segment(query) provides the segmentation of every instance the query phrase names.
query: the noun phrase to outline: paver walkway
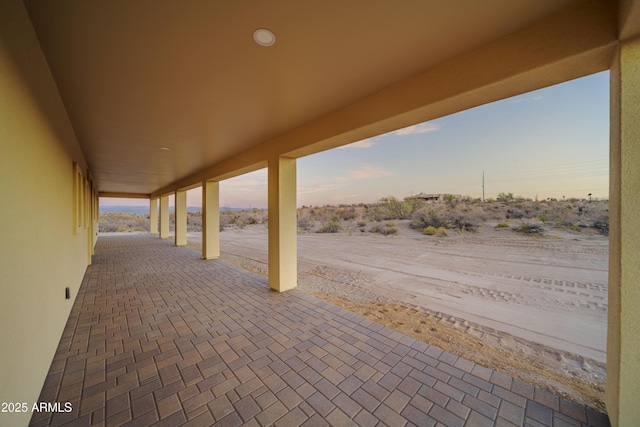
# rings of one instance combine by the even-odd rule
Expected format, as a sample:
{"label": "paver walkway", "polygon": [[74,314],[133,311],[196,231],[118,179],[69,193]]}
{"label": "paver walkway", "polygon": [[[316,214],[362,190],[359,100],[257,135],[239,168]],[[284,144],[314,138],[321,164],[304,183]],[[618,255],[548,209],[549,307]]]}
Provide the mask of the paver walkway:
{"label": "paver walkway", "polygon": [[557,426],[608,425],[607,416],[579,405],[416,340],[297,291],[280,294],[270,290],[264,279],[219,260],[204,261],[196,251],[150,235],[100,236],[92,265],[87,271],[41,394],[40,401],[73,403],[72,413],[34,413],[31,426],[66,425],[189,426],[267,426],[328,425],[391,426],[416,425],[475,426],[506,425]]}

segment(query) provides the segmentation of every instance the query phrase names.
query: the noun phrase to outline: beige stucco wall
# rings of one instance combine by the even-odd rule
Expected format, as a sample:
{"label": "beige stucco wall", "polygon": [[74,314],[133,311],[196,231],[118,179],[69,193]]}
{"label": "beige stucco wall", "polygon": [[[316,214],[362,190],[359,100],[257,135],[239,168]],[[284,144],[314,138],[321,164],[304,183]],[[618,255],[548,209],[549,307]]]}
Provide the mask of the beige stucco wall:
{"label": "beige stucco wall", "polygon": [[620,51],[611,67],[611,130],[610,235],[608,344],[607,349],[607,378],[606,405],[613,426],[637,426],[640,421],[640,305],[640,123],[638,119],[640,103],[640,39],[629,42],[621,42]]}
{"label": "beige stucco wall", "polygon": [[[16,0],[2,0],[0,5],[0,193],[3,202],[0,211],[0,402],[25,402],[30,405],[37,400],[87,266],[88,251],[92,246],[90,238],[92,218],[85,218],[85,226],[78,228],[73,225],[73,162],[86,177],[87,168],[65,110],[22,1]],[[0,414],[0,425],[14,426],[27,425],[32,413]],[[65,300],[65,287],[71,287],[71,300]]]}

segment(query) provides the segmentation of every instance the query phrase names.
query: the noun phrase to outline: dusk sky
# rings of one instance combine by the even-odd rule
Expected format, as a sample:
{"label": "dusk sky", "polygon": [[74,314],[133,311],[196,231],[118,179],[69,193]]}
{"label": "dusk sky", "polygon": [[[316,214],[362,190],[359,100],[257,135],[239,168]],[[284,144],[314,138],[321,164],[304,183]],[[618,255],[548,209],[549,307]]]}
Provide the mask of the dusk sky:
{"label": "dusk sky", "polygon": [[[590,192],[594,198],[608,198],[609,160],[609,72],[597,74],[485,105],[335,149],[298,159],[297,166],[298,206],[309,205],[368,203],[389,195],[401,198],[422,192],[457,194],[482,197],[482,172],[485,172],[485,198],[495,198],[501,191],[533,199],[572,197],[586,198]],[[263,170],[220,182],[220,207],[267,208],[267,170]],[[148,205],[148,200],[100,198],[101,205]],[[188,191],[188,206],[201,206],[201,189]]]}

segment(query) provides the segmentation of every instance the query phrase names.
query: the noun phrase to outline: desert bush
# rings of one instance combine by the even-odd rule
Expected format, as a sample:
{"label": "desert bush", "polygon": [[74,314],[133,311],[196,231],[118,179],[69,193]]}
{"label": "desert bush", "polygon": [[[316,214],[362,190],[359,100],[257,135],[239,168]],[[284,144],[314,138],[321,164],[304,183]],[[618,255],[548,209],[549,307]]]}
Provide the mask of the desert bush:
{"label": "desert bush", "polygon": [[463,231],[474,232],[478,230],[481,220],[481,218],[470,215],[460,212],[456,212],[452,215],[450,224],[453,225],[445,228],[452,228],[457,229]]}
{"label": "desert bush", "polygon": [[514,200],[514,198],[513,193],[506,193],[503,192],[499,193],[496,199],[497,201],[502,202],[509,202]]}
{"label": "desert bush", "polygon": [[409,219],[412,214],[418,210],[426,206],[426,202],[424,200],[420,199],[409,199],[404,201],[407,207],[408,213],[407,219],[408,217]]}
{"label": "desert bush", "polygon": [[480,224],[484,219],[484,215],[481,209],[472,207],[465,205],[458,205],[455,207],[449,207],[442,204],[437,206],[429,206],[419,210],[413,215],[410,227],[415,229],[422,230],[429,226],[436,228],[446,228],[472,232],[477,231]]}
{"label": "desert bush", "polygon": [[399,228],[396,226],[386,226],[381,230],[381,234],[386,235],[396,234],[399,232]]}
{"label": "desert bush", "polygon": [[341,225],[338,217],[333,217],[330,221],[322,225],[317,231],[319,233],[336,233],[343,229]]}
{"label": "desert bush", "polygon": [[98,222],[98,232],[141,232],[148,231],[150,222],[148,215],[141,215],[130,213],[124,213],[111,212],[99,214]]}
{"label": "desert bush", "polygon": [[376,224],[369,229],[370,233],[378,233],[384,235],[398,234],[399,229],[394,221],[388,221],[384,224]]}
{"label": "desert bush", "polygon": [[187,212],[187,231],[192,232],[202,232],[202,212]]}
{"label": "desert bush", "polygon": [[306,217],[299,218],[297,221],[297,226],[301,229],[305,231],[309,231],[313,226],[313,222],[309,217],[305,216]]}
{"label": "desert bush", "polygon": [[609,216],[607,213],[606,215],[602,215],[596,218],[594,222],[593,227],[601,234],[608,236],[609,232]]}
{"label": "desert bush", "polygon": [[516,232],[517,232],[529,235],[533,235],[542,236],[544,233],[542,226],[535,224],[531,224],[525,223],[521,225],[512,229]]}
{"label": "desert bush", "polygon": [[445,194],[443,197],[444,202],[449,205],[449,206],[454,207],[462,200],[451,194]]}
{"label": "desert bush", "polygon": [[502,222],[498,224],[497,223],[496,228],[510,228],[510,225],[509,224],[505,222]]}
{"label": "desert bush", "polygon": [[358,216],[356,211],[354,207],[349,207],[351,208],[344,208],[338,209],[336,215],[340,217],[343,221],[355,220]]}
{"label": "desert bush", "polygon": [[219,230],[222,231],[229,225],[232,223],[232,217],[224,212],[221,212],[219,219]]}
{"label": "desert bush", "polygon": [[447,235],[444,227],[436,228],[432,226],[427,226],[423,231],[423,235],[438,236],[442,237],[447,236]]}
{"label": "desert bush", "polygon": [[428,226],[424,228],[422,233],[425,235],[435,235],[437,230],[434,226]]}
{"label": "desert bush", "polygon": [[409,206],[407,203],[400,200],[392,196],[388,196],[380,199],[382,205],[388,212],[390,219],[404,219],[408,217],[409,213]]}
{"label": "desert bush", "polygon": [[425,201],[418,199],[410,199],[402,201],[392,196],[388,196],[380,199],[381,204],[387,215],[382,218],[377,218],[377,220],[381,220],[396,219],[400,220],[410,218],[413,213],[425,206]]}
{"label": "desert bush", "polygon": [[536,217],[536,219],[542,222],[546,222],[548,219],[547,215],[544,213],[540,214],[539,213]]}
{"label": "desert bush", "polygon": [[444,210],[439,206],[429,206],[418,210],[414,213],[410,227],[415,229],[422,230],[429,226],[433,226],[435,228],[447,226],[447,221],[444,215]]}
{"label": "desert bush", "polygon": [[525,217],[527,213],[520,209],[514,208],[512,209],[508,209],[506,214],[506,218],[509,219],[521,219]]}

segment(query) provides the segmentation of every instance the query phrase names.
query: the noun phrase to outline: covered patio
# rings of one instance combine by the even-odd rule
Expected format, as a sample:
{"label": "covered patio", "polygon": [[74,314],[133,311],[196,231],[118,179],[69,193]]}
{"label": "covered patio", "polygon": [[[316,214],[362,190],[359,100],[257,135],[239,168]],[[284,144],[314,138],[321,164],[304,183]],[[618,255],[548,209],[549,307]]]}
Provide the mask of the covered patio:
{"label": "covered patio", "polygon": [[40,396],[39,401],[72,403],[72,412],[34,413],[31,426],[152,425],[274,425],[293,426],[304,425],[375,426],[432,425],[463,426],[518,425],[553,426],[609,425],[608,416],[418,341],[296,290],[281,294],[270,289],[266,280],[220,260],[203,260],[199,252],[150,235],[100,236],[92,265],[88,268]]}
{"label": "covered patio", "polygon": [[[5,0],[0,5],[0,192],[6,202],[0,212],[0,402],[17,402],[29,409],[35,404],[73,403],[72,413],[0,412],[0,424],[13,426],[57,424],[99,425],[203,422],[264,424],[305,422],[401,425],[395,418],[448,425],[531,420],[530,425],[558,425],[575,412],[574,421],[596,422],[596,414],[387,330],[297,292],[296,173],[297,159],[499,100],[607,70],[610,77],[609,197],[610,201],[606,409],[613,426],[637,425],[640,418],[640,200],[637,196],[640,185],[640,0],[488,0],[457,3],[424,1],[316,2],[247,0],[242,2],[61,0]],[[219,182],[268,167],[269,275],[268,282],[219,261]],[[148,199],[152,233],[169,237],[169,196],[176,200],[175,242],[149,236],[98,238],[98,206],[100,197]],[[202,187],[203,217],[203,251],[200,256],[186,246],[186,191]]]}

